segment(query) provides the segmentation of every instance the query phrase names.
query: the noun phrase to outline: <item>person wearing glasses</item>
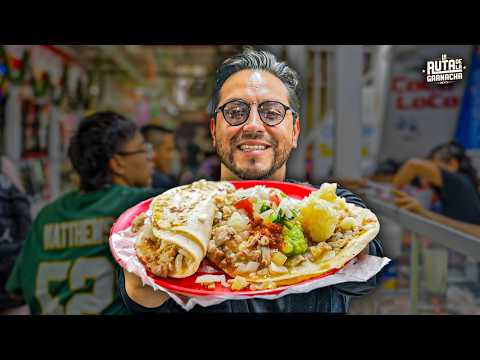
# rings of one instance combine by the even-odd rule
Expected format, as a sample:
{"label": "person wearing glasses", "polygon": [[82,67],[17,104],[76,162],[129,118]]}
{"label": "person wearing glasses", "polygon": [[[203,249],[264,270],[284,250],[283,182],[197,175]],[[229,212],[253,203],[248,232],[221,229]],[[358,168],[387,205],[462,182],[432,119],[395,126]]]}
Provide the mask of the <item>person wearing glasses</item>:
{"label": "person wearing glasses", "polygon": [[116,264],[109,250],[108,239],[111,226],[120,214],[137,203],[157,195],[164,189],[150,189],[153,170],[153,152],[150,144],[146,144],[135,123],[118,114],[111,112],[99,112],[82,119],[70,142],[68,154],[73,166],[80,176],[80,188],[64,195],[42,209],[29,229],[26,240],[6,285],[7,291],[20,297],[28,304],[31,314],[128,314],[116,289]]}
{"label": "person wearing glasses", "polygon": [[[221,180],[241,180],[264,179],[286,181],[286,164],[292,150],[296,148],[301,126],[300,115],[300,86],[298,75],[287,64],[280,62],[270,53],[247,48],[245,51],[224,61],[217,71],[214,91],[209,107],[211,119],[210,127],[213,144],[221,161]],[[319,289],[303,294],[289,295],[276,300],[265,300],[261,299],[228,301],[206,308],[197,306],[190,310],[194,312],[245,313],[315,312],[328,313],[347,313],[352,297],[364,295],[377,286],[379,279],[378,275],[365,282],[345,283]],[[119,276],[119,290],[128,308],[134,312],[156,312],[160,313],[183,312],[184,310],[165,294],[143,285],[138,277],[126,271],[120,271]],[[382,248],[378,240],[373,240],[362,253],[383,256]],[[339,188],[336,194],[343,197],[349,202],[364,206],[361,200],[353,194],[343,189]]]}

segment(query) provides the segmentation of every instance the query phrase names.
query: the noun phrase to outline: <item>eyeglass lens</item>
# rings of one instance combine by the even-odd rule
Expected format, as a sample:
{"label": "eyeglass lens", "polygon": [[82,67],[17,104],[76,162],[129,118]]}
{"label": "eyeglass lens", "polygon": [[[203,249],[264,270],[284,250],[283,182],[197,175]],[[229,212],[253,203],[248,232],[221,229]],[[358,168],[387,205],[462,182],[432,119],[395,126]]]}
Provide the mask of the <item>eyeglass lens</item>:
{"label": "eyeglass lens", "polygon": [[[258,112],[262,120],[268,125],[278,125],[284,119],[286,112],[284,105],[278,102],[268,101],[261,104],[258,108]],[[225,105],[223,109],[223,114],[226,121],[232,125],[239,125],[246,121],[250,113],[250,105],[241,101],[233,101]]]}

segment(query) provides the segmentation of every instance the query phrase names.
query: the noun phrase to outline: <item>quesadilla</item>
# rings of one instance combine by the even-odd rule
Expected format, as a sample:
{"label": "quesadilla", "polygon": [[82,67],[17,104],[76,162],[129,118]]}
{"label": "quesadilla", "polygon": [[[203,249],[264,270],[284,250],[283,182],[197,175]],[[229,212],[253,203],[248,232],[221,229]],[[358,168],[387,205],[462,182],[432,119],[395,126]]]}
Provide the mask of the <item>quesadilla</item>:
{"label": "quesadilla", "polygon": [[185,278],[195,273],[206,255],[216,209],[212,199],[215,195],[225,199],[236,190],[229,182],[212,182],[204,180],[169,190],[153,199],[148,212],[140,214],[134,221],[131,229],[138,234],[135,246],[138,257],[149,271],[159,277]]}

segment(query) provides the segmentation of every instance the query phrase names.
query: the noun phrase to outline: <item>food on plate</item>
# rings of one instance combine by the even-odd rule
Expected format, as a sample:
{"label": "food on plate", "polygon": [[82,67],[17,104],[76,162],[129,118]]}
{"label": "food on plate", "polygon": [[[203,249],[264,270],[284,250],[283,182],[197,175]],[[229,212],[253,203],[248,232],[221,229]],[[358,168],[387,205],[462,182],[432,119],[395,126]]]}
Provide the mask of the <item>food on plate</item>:
{"label": "food on plate", "polygon": [[195,283],[196,283],[200,284],[209,289],[214,289],[215,287],[215,283],[219,282],[220,283],[225,287],[229,287],[229,285],[226,281],[225,275],[214,275],[208,274],[206,275],[202,275],[197,277],[195,281]]}
{"label": "food on plate", "polygon": [[325,183],[321,187],[302,200],[292,198],[275,188],[260,186],[235,191],[234,196],[224,197],[216,196],[215,200],[217,207],[207,254],[208,259],[235,280],[232,284],[231,289],[244,289],[249,283],[251,289],[269,289],[281,285],[293,284],[343,266],[362,251],[379,231],[379,224],[375,215],[370,211],[348,203],[336,195],[336,184]]}
{"label": "food on plate", "polygon": [[154,198],[151,203],[148,211],[139,215],[132,223],[132,231],[138,235],[135,246],[137,255],[148,271],[159,277],[184,278],[194,274],[198,269],[206,254],[216,208],[211,198],[217,195],[226,198],[236,190],[229,182],[210,182],[204,180],[169,190]]}
{"label": "food on plate", "polygon": [[138,257],[149,271],[159,277],[185,278],[196,273],[205,257],[228,276],[229,280],[213,275],[198,276],[196,282],[212,290],[218,282],[235,290],[249,289],[253,290],[272,289],[282,285],[294,284],[342,267],[350,260],[359,254],[379,232],[379,221],[371,211],[349,203],[336,195],[336,184],[326,183],[302,200],[290,197],[277,188],[260,185],[238,190],[229,182],[214,182],[202,180],[192,184],[172,189],[154,198],[148,211],[139,215],[132,223],[131,229],[137,234],[135,247]]}

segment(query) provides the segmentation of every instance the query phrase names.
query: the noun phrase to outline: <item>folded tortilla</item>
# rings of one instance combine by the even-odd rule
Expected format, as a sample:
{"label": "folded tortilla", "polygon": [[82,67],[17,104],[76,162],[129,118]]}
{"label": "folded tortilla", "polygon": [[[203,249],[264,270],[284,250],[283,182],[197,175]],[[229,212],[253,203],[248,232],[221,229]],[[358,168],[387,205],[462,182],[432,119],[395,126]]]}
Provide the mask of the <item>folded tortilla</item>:
{"label": "folded tortilla", "polygon": [[160,244],[165,243],[175,245],[184,258],[183,266],[181,270],[174,267],[168,276],[175,278],[184,278],[192,275],[197,271],[206,255],[216,209],[213,199],[216,195],[225,196],[228,190],[235,191],[233,185],[227,182],[220,182],[200,181],[192,184],[179,187],[169,190],[153,199],[150,208],[151,215],[150,219],[151,225],[151,230],[147,227],[138,238],[136,247],[138,255],[149,268],[148,260],[146,261],[149,251],[145,244],[145,231],[152,231],[156,242]]}

